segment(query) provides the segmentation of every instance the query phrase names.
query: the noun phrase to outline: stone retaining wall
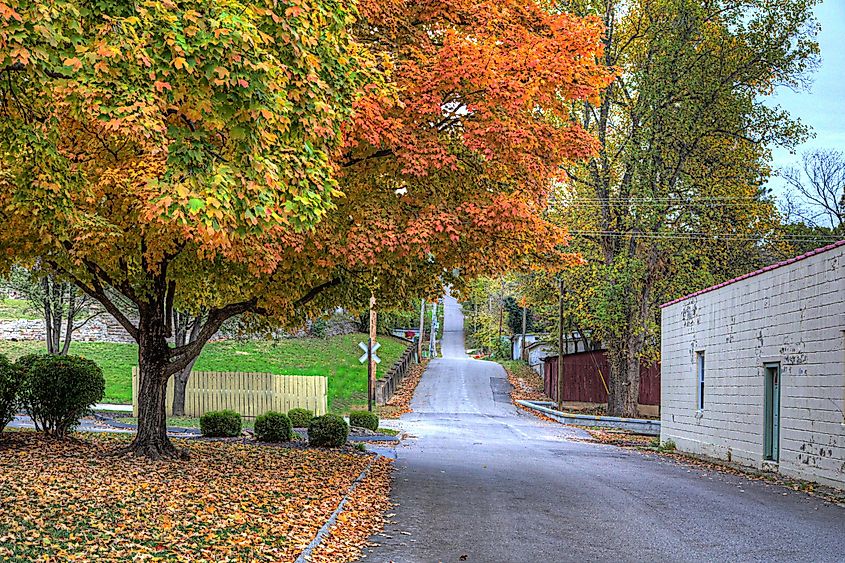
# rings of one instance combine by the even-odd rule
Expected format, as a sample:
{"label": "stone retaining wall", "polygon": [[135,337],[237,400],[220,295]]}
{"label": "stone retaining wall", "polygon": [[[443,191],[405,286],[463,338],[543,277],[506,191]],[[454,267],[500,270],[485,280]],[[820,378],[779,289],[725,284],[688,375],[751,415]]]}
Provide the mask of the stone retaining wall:
{"label": "stone retaining wall", "polygon": [[[134,339],[125,330],[112,316],[104,313],[93,319],[74,332],[73,341],[90,342],[134,343]],[[0,320],[0,340],[25,341],[43,341],[47,338],[44,320],[21,319],[9,320]],[[320,336],[335,336],[357,332],[358,328],[357,323],[354,318],[345,313],[336,313],[321,325]],[[307,328],[296,332],[276,331],[270,336],[274,338],[284,338],[314,336],[310,322]],[[225,327],[212,340],[216,340],[239,337],[243,339],[243,335],[230,334]],[[256,338],[265,338],[269,335],[256,335]]]}

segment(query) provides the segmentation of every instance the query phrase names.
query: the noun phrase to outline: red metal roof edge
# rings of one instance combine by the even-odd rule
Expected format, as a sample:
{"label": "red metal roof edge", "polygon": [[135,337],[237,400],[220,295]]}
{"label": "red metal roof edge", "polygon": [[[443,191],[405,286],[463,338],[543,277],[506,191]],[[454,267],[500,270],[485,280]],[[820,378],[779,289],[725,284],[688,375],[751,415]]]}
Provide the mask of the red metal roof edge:
{"label": "red metal roof edge", "polygon": [[702,294],[707,293],[749,278],[805,259],[834,249],[845,245],[845,240],[840,240],[824,247],[818,248],[801,255],[771,265],[729,280],[684,296],[660,305],[661,309]]}

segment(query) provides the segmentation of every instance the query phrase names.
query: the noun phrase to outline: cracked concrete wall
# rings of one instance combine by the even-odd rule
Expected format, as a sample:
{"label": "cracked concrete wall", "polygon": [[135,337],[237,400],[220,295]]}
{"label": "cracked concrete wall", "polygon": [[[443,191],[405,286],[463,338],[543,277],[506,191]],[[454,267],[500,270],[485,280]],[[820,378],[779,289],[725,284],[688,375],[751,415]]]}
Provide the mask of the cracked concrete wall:
{"label": "cracked concrete wall", "polygon": [[[674,441],[680,450],[760,467],[775,467],[764,461],[764,402],[765,364],[776,362],[781,364],[780,459],[776,469],[783,474],[841,487],[845,484],[845,245],[667,306],[662,310],[661,439]],[[696,352],[705,353],[705,408],[698,411]]]}

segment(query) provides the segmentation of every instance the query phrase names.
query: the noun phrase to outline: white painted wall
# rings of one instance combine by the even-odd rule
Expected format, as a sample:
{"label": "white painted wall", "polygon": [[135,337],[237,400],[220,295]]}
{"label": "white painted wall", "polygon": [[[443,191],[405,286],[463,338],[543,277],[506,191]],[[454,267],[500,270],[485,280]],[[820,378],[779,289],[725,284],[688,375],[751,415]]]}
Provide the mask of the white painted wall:
{"label": "white painted wall", "polygon": [[[764,362],[781,362],[780,458],[777,470],[784,474],[840,487],[845,485],[845,307],[845,246],[840,246],[668,306],[662,310],[661,381],[661,440],[674,440],[679,450],[730,460],[759,468],[763,467],[764,429]],[[705,409],[697,411],[696,351],[705,351]]]}

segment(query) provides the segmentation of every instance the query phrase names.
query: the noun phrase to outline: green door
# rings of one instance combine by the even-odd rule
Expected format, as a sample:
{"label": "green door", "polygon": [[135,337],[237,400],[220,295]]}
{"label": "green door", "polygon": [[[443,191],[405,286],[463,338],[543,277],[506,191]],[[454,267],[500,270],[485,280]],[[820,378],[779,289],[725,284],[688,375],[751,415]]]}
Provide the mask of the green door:
{"label": "green door", "polygon": [[779,458],[780,402],[780,363],[775,364],[766,364],[765,368],[764,429],[764,459],[777,462]]}

